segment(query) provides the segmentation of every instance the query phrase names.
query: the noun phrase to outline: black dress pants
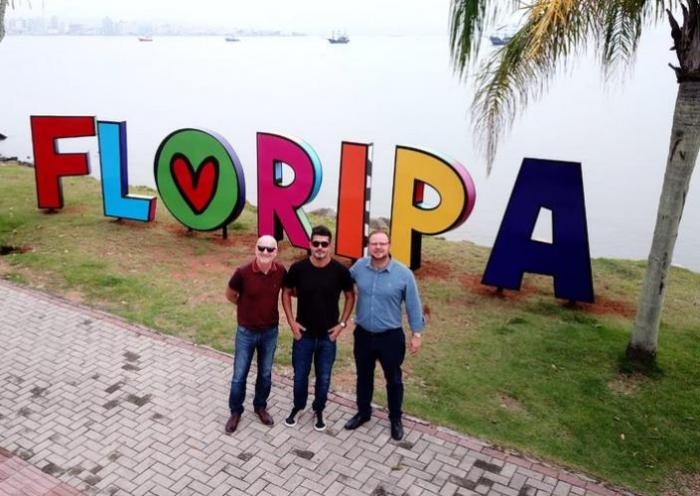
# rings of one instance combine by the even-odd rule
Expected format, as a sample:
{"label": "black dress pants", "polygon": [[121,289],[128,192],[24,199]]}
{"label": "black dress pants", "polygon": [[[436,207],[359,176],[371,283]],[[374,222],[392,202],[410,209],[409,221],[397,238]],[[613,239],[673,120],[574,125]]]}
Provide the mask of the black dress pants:
{"label": "black dress pants", "polygon": [[354,331],[354,355],[357,373],[357,384],[356,388],[358,413],[365,418],[371,416],[371,405],[374,387],[374,374],[376,361],[379,361],[385,375],[389,415],[390,420],[400,420],[402,415],[403,387],[401,366],[405,356],[406,346],[403,328],[390,329],[379,333],[370,332],[358,325]]}

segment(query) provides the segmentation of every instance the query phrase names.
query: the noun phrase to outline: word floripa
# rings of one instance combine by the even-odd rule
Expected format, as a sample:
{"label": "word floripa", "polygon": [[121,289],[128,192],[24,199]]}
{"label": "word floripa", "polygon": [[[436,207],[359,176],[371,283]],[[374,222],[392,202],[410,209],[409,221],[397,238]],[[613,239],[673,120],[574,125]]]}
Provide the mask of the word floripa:
{"label": "word floripa", "polygon": [[[523,162],[481,282],[499,288],[520,290],[523,273],[530,272],[553,276],[555,297],[575,301],[593,302],[593,290],[581,167],[578,163],[525,158]],[[158,193],[171,214],[187,228],[200,231],[223,230],[241,214],[246,200],[243,168],[232,146],[221,135],[205,130],[188,128],[172,132],[159,144],[154,161],[154,175]],[[58,153],[57,139],[97,136],[105,216],[148,222],[155,218],[156,197],[129,195],[125,122],[100,121],[91,116],[31,116],[38,208],[54,210],[64,208],[61,177],[87,175],[90,171],[88,153]],[[415,270],[421,266],[421,237],[444,233],[464,223],[475,206],[476,192],[472,177],[460,163],[419,149],[396,146],[391,214],[392,255]],[[285,233],[291,245],[304,249],[308,247],[311,225],[302,207],[315,198],[322,182],[322,167],[316,152],[305,142],[287,136],[257,132],[258,234],[272,234],[280,241]],[[363,256],[368,222],[371,187],[371,144],[341,142],[337,211],[336,254],[355,259]],[[552,212],[552,243],[532,240],[532,233],[542,208]],[[428,205],[425,199],[426,186],[433,189],[439,199],[436,205]],[[283,184],[282,173],[284,163],[294,172],[291,184]]]}

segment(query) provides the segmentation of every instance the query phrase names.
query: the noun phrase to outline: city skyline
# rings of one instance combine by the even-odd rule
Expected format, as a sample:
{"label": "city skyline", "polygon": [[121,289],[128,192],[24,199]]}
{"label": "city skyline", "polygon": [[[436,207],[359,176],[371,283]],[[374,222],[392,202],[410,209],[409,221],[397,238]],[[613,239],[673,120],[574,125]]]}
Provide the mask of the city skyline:
{"label": "city skyline", "polygon": [[299,0],[292,2],[285,0],[221,0],[177,1],[153,0],[146,2],[135,0],[45,0],[32,2],[16,0],[14,9],[9,7],[6,17],[8,22],[13,19],[37,17],[49,18],[53,16],[74,20],[96,20],[108,17],[115,21],[140,21],[185,23],[193,25],[212,26],[230,25],[240,29],[280,29],[291,32],[326,33],[332,30],[341,30],[354,34],[446,34],[448,28],[449,0],[385,0],[378,2],[359,0],[350,3],[337,0]]}

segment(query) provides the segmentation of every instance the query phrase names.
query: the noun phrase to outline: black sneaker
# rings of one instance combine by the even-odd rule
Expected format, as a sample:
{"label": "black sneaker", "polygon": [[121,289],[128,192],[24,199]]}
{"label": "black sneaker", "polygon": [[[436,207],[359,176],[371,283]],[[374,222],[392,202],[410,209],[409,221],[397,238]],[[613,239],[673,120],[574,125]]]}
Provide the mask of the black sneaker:
{"label": "black sneaker", "polygon": [[316,421],[314,424],[314,428],[315,430],[320,432],[325,430],[326,429],[326,425],[323,419],[323,415],[322,411],[317,411],[316,413],[315,411]]}
{"label": "black sneaker", "polygon": [[296,408],[293,408],[290,414],[284,421],[285,425],[291,427],[297,424],[295,417],[300,410]]}

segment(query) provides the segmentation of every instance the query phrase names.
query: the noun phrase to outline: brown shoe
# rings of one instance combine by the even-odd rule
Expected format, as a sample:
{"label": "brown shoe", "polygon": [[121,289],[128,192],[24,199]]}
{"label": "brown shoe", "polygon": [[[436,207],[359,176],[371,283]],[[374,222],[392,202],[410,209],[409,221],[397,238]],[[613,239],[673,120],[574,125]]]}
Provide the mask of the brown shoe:
{"label": "brown shoe", "polygon": [[274,425],[274,421],[270,414],[269,414],[265,408],[261,408],[255,411],[255,412],[258,416],[259,417],[261,422],[265,425],[270,426]]}
{"label": "brown shoe", "polygon": [[232,414],[228,420],[225,427],[225,432],[229,433],[233,433],[236,430],[239,423],[240,419],[241,418],[239,414]]}

